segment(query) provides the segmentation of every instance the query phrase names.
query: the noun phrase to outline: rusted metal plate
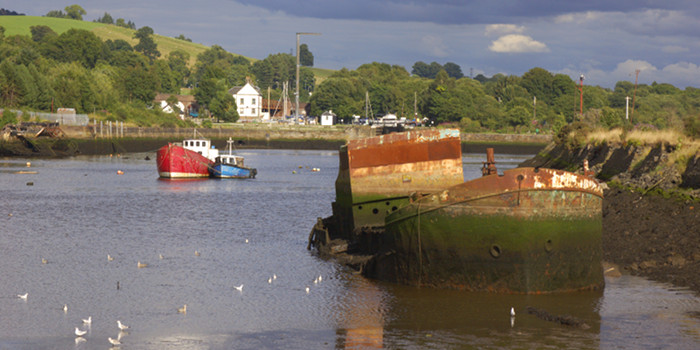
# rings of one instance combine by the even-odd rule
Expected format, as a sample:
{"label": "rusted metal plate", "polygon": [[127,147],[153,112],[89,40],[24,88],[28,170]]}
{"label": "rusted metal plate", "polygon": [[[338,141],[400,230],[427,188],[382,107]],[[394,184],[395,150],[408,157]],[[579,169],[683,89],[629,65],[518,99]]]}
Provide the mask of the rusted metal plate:
{"label": "rusted metal plate", "polygon": [[[463,182],[463,175],[461,153],[461,142],[458,130],[448,129],[438,130],[429,129],[425,130],[389,134],[370,138],[349,141],[346,149],[348,175],[353,198],[369,194],[378,194],[390,196],[403,195],[418,191],[428,192]],[[345,163],[341,159],[341,166]]]}
{"label": "rusted metal plate", "polygon": [[380,262],[389,266],[378,268],[377,278],[395,280],[403,283],[473,290],[521,293],[535,293],[603,288],[604,282],[601,263],[602,211],[602,189],[596,181],[587,177],[558,170],[526,168],[508,170],[502,175],[489,175],[419,198],[387,216],[384,239],[384,247],[396,253]]}
{"label": "rusted metal plate", "polygon": [[336,203],[334,215],[348,219],[344,223],[351,223],[347,230],[365,226],[383,226],[386,213],[395,210],[407,202],[410,194],[415,192],[430,193],[463,182],[463,176],[461,152],[461,141],[458,130],[450,129],[423,129],[349,141],[340,151],[339,173],[336,182]]}

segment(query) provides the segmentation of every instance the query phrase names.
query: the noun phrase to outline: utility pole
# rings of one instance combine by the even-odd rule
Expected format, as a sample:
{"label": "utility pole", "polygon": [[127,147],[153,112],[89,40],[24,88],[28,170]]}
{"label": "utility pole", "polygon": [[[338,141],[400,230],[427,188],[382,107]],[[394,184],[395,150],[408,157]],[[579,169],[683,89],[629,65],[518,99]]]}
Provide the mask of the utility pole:
{"label": "utility pole", "polygon": [[300,76],[299,78],[300,72],[300,55],[299,51],[300,41],[300,35],[321,35],[321,33],[297,32],[296,35],[296,79],[295,102],[295,124],[299,114],[299,84]]}
{"label": "utility pole", "polygon": [[638,76],[641,70],[637,69],[635,71],[635,83],[633,96],[632,103],[632,110],[631,115],[632,119],[634,117],[635,103],[637,86],[638,80]]}
{"label": "utility pole", "polygon": [[582,118],[583,114],[583,86],[584,76],[582,73],[580,76],[580,84],[579,88],[580,92],[580,115]]}

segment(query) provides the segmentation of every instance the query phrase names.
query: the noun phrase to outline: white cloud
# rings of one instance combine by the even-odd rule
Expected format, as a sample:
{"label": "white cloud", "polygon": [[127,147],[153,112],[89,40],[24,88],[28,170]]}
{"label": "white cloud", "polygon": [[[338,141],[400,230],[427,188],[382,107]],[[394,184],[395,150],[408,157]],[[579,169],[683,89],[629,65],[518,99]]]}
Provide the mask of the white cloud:
{"label": "white cloud", "polygon": [[494,35],[501,35],[517,33],[520,34],[525,30],[525,26],[519,26],[512,24],[491,24],[486,26],[485,31],[485,36]]}
{"label": "white cloud", "polygon": [[549,50],[545,44],[537,41],[528,36],[517,34],[510,34],[501,37],[493,42],[489,47],[491,51],[503,53],[515,53],[538,52],[549,52]]}
{"label": "white cloud", "polygon": [[685,53],[690,51],[689,48],[682,46],[672,45],[668,45],[670,46],[664,46],[662,49],[663,52],[672,54],[677,53]]}

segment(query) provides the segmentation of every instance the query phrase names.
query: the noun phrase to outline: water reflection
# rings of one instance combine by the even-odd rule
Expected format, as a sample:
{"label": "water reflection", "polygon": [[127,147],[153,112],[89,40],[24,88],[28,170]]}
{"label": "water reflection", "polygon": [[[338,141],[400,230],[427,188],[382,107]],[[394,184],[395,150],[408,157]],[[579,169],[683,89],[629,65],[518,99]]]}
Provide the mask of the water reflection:
{"label": "water reflection", "polygon": [[[374,281],[355,275],[333,262],[321,260],[306,250],[306,236],[318,216],[329,216],[338,164],[336,152],[259,150],[245,150],[246,159],[260,171],[256,179],[240,181],[159,181],[154,161],[146,161],[144,155],[31,160],[35,175],[19,175],[0,172],[0,268],[0,349],[36,349],[75,348],[74,328],[92,314],[94,324],[78,348],[108,348],[107,337],[117,337],[116,318],[132,326],[132,331],[123,340],[123,349],[239,349],[398,348],[402,349],[445,348],[657,348],[694,349],[700,341],[700,304],[693,294],[631,276],[606,281],[605,292],[546,295],[500,295],[407,287]],[[556,315],[572,315],[591,327],[583,330],[546,321],[526,313],[529,305]],[[465,154],[465,173],[477,172],[485,156]],[[26,158],[0,161],[2,170],[26,167]],[[518,164],[517,157],[496,156],[501,171]],[[30,292],[26,304],[15,295]],[[176,312],[183,304],[188,304],[187,315]],[[511,306],[517,312],[512,326],[509,312]],[[137,261],[149,263],[147,268],[137,269]],[[321,172],[308,172],[306,166],[321,168]],[[274,273],[279,277],[272,284],[267,281]],[[242,294],[233,287],[245,283]],[[323,283],[312,283],[322,273]],[[68,314],[61,309],[68,303]]]}

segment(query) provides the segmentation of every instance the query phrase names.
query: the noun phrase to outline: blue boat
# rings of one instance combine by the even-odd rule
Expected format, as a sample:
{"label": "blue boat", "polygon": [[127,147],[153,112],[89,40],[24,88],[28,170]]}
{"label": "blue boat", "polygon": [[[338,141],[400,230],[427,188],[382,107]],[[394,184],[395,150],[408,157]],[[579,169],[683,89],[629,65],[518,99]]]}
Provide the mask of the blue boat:
{"label": "blue boat", "polygon": [[244,157],[236,155],[233,150],[233,141],[230,137],[227,143],[227,150],[219,152],[219,156],[215,158],[215,162],[210,168],[210,176],[216,178],[255,178],[257,171],[255,168],[249,168],[244,165]]}

